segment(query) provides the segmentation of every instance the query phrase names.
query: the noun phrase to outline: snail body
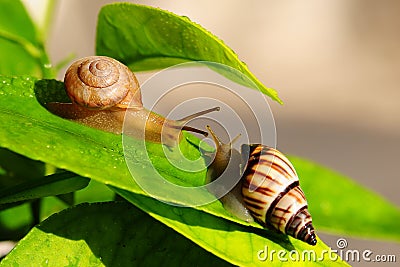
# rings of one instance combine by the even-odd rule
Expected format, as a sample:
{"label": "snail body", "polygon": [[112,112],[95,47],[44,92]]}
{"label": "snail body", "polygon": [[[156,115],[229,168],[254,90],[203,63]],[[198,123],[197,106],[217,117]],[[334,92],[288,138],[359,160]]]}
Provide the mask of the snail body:
{"label": "snail body", "polygon": [[[229,143],[225,144],[221,142],[208,125],[207,127],[213,138],[216,145],[216,152],[213,160],[207,170],[206,179],[206,183],[209,183],[218,178],[218,183],[207,189],[216,196],[221,196],[220,199],[225,209],[237,217],[247,222],[253,222],[254,220],[249,210],[245,205],[241,192],[242,188],[242,183],[240,182],[235,185],[232,185],[232,181],[240,180],[241,173],[240,168],[242,155],[236,150],[231,148],[232,145],[239,136]],[[226,194],[225,192],[230,192]]]}
{"label": "snail body", "polygon": [[[266,145],[256,144],[249,145],[243,144],[241,148],[242,160],[241,164],[242,168],[239,174],[241,177],[237,186],[241,188],[240,192],[233,190],[225,196],[233,195],[220,200],[226,208],[237,217],[241,218],[246,217],[248,213],[259,223],[265,227],[284,233],[303,241],[311,245],[315,245],[317,241],[310,213],[308,211],[308,205],[303,192],[299,185],[299,179],[293,166],[287,158],[279,151]],[[209,166],[210,170],[210,175],[215,172],[215,168],[223,168],[230,165],[225,163],[233,154],[238,152],[231,148],[231,152],[227,152],[227,148],[217,143],[221,143],[209,127],[208,128],[210,132],[217,144],[216,154],[213,163]],[[233,203],[229,203],[231,198],[241,199]],[[235,208],[229,206],[240,205],[244,206]],[[218,178],[218,176],[213,176],[210,180]]]}
{"label": "snail body", "polygon": [[201,130],[184,125],[192,119],[210,112],[218,110],[220,108],[213,108],[196,113],[179,120],[170,120],[146,109],[143,106],[140,88],[139,84],[133,72],[130,71],[128,67],[115,59],[103,56],[90,56],[76,61],[67,69],[64,80],[66,92],[72,103],[63,103],[55,102],[47,103],[47,107],[51,112],[64,118],[69,119],[99,129],[119,134],[121,133],[125,122],[124,133],[137,138],[143,138],[147,141],[161,143],[171,147],[176,145],[181,140],[181,130],[185,130],[207,135],[207,133]]}

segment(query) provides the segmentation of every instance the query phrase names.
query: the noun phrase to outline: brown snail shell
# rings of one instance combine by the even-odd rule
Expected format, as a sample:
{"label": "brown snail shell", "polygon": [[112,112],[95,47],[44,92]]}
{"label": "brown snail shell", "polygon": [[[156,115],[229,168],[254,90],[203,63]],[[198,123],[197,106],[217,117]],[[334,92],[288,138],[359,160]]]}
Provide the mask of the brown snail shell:
{"label": "brown snail shell", "polygon": [[127,67],[116,60],[105,56],[92,56],[83,58],[75,62],[67,69],[64,80],[67,93],[72,102],[84,107],[91,109],[107,109],[113,107],[127,108],[130,102],[133,100],[134,105],[131,104],[130,108],[143,108],[139,84],[134,74]]}

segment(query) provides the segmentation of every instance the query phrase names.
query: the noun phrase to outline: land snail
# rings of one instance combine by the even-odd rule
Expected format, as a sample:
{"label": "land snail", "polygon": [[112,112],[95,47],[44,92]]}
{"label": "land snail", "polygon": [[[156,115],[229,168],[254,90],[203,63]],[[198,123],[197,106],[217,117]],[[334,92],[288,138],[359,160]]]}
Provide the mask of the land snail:
{"label": "land snail", "polygon": [[188,121],[210,112],[220,110],[216,107],[199,112],[178,120],[170,120],[148,110],[143,107],[140,87],[137,79],[127,66],[112,58],[103,56],[90,56],[76,61],[67,69],[64,80],[66,92],[73,103],[65,103],[53,102],[47,103],[47,107],[51,112],[64,118],[72,120],[99,129],[119,134],[122,132],[124,123],[129,125],[123,129],[128,129],[125,134],[135,137],[140,138],[144,137],[146,141],[162,143],[170,147],[175,146],[182,139],[181,130],[191,131],[207,136],[207,132],[185,125]]}
{"label": "land snail", "polygon": [[[279,151],[266,145],[256,144],[249,145],[243,144],[241,148],[241,154],[236,150],[231,148],[237,137],[228,144],[223,144],[209,126],[206,126],[216,144],[216,152],[214,158],[207,171],[207,182],[213,181],[222,175],[226,174],[232,177],[237,176],[239,181],[230,192],[220,199],[225,209],[237,217],[248,222],[256,221],[263,226],[291,236],[312,245],[317,243],[311,216],[308,210],[308,205],[303,192],[299,185],[299,179],[293,166],[287,158]],[[218,193],[224,185],[222,183],[214,193]],[[237,166],[239,161],[241,167]]]}

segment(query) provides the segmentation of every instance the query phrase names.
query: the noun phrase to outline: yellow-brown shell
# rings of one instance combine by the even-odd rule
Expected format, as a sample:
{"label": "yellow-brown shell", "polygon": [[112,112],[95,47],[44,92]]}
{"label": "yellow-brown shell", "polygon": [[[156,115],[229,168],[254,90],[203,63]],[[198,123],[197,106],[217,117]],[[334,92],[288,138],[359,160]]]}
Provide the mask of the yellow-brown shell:
{"label": "yellow-brown shell", "polygon": [[66,72],[64,80],[67,94],[74,103],[90,109],[107,109],[113,107],[127,108],[132,100],[131,108],[142,108],[142,102],[139,84],[134,74],[123,64],[115,59],[103,56],[92,56],[83,58],[73,63]]}
{"label": "yellow-brown shell", "polygon": [[243,180],[242,193],[246,206],[255,219],[265,226],[270,227],[313,245],[317,243],[311,216],[308,210],[308,205],[303,192],[299,185],[299,180],[295,170],[291,163],[282,153],[275,149],[264,145],[255,144],[257,145],[242,145],[242,151],[243,155],[248,155],[247,164],[242,178]]}

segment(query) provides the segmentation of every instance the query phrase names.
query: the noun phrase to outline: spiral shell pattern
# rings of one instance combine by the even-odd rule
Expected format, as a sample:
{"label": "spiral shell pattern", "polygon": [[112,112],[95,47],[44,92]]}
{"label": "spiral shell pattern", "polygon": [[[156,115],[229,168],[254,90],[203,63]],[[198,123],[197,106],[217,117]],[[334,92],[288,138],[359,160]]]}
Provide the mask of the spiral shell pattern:
{"label": "spiral shell pattern", "polygon": [[253,217],[263,225],[280,231],[315,246],[317,241],[312,223],[311,215],[308,211],[308,205],[303,192],[299,185],[299,180],[294,168],[290,162],[282,153],[275,149],[267,146],[255,144],[257,145],[242,145],[242,155],[248,155],[247,165],[242,178],[243,180],[242,193],[246,207],[249,209]]}
{"label": "spiral shell pattern", "polygon": [[122,103],[126,107],[133,98],[137,103],[137,107],[142,105],[140,92],[138,82],[135,76],[125,65],[114,59],[103,56],[93,56],[80,59],[71,65],[66,72],[64,80],[67,93],[73,102],[82,106],[92,109],[106,109]]}

